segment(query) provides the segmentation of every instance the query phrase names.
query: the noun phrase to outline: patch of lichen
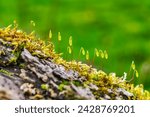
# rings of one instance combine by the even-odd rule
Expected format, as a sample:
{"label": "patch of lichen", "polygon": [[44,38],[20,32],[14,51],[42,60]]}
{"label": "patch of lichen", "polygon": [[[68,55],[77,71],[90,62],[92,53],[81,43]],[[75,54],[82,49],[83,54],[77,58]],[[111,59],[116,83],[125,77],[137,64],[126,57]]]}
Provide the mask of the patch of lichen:
{"label": "patch of lichen", "polygon": [[[78,62],[74,60],[69,62],[62,59],[60,55],[56,53],[54,49],[54,45],[50,41],[49,44],[45,44],[45,42],[40,39],[36,39],[38,38],[32,33],[30,34],[26,34],[26,33],[22,31],[17,29],[17,25],[13,28],[10,27],[12,26],[8,26],[8,27],[0,29],[0,38],[3,39],[3,43],[8,42],[14,47],[14,53],[17,59],[22,48],[26,48],[28,50],[32,53],[32,55],[38,56],[38,57],[46,59],[51,58],[55,63],[63,65],[66,69],[71,69],[79,72],[80,76],[83,76],[87,79],[82,83],[84,83],[83,86],[87,86],[91,83],[95,84],[98,88],[99,91],[93,92],[93,93],[98,100],[98,92],[102,93],[100,94],[107,94],[109,89],[115,90],[116,89],[119,87],[124,89],[134,94],[133,98],[131,99],[150,99],[150,92],[144,90],[143,85],[139,85],[135,86],[133,84],[129,83],[126,81],[121,77],[117,77],[116,75],[112,74],[107,74],[101,70],[98,70],[89,65],[85,64],[81,63],[83,62]],[[62,90],[65,85],[66,84],[61,84],[60,86],[60,90]],[[41,86],[44,90],[45,89],[47,85],[43,85]],[[0,51],[0,54],[3,54],[3,51]],[[79,84],[75,82],[74,82],[77,86]],[[17,61],[16,58],[15,61]],[[14,61],[13,59],[12,63]]]}

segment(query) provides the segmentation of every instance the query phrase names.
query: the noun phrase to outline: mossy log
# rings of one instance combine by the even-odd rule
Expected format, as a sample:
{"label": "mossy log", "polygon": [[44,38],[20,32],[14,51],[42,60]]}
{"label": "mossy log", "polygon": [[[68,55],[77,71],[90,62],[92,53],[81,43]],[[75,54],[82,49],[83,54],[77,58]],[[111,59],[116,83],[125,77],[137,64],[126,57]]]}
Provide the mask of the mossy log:
{"label": "mossy log", "polygon": [[0,99],[57,99],[61,100],[66,99],[75,99],[98,100],[102,99],[107,100],[125,100],[146,99],[150,99],[150,93],[143,89],[143,85],[134,86],[134,85],[128,82],[122,77],[117,77],[114,73],[109,75],[102,71],[103,70],[98,70],[80,62],[74,61],[68,62],[62,59],[60,55],[55,53],[53,44],[46,45],[43,41],[39,40],[32,34],[28,35],[15,27],[11,29],[9,25],[7,28],[0,29]]}

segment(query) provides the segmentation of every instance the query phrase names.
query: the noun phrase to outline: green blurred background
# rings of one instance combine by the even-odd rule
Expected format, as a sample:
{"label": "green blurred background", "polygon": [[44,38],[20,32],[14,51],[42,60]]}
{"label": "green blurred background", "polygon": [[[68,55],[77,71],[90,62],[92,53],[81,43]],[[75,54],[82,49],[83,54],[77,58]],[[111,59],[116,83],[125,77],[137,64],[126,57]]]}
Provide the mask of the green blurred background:
{"label": "green blurred background", "polygon": [[[139,71],[140,77],[133,82],[136,84],[143,83],[146,89],[150,90],[150,26],[150,0],[87,0],[0,0],[0,27],[4,27],[10,24],[15,20],[18,22],[20,28],[28,32],[35,30],[37,35],[48,41],[48,33],[51,28],[53,35],[52,41],[55,43],[56,51],[60,51],[64,53],[63,56],[65,59],[72,60],[72,58],[79,60],[79,59],[86,62],[84,57],[79,57],[79,51],[81,46],[90,51],[91,61],[94,52],[94,48],[102,49],[107,51],[109,55],[109,60],[101,59],[95,59],[93,66],[97,68],[102,69],[107,73],[114,72],[119,76],[122,76],[124,72],[128,73],[132,60],[134,60],[138,71]],[[73,56],[67,54],[66,50],[68,43],[68,39],[71,34],[73,38],[73,49],[74,53]],[[60,30],[62,37],[62,41],[59,45],[57,39],[57,34]],[[30,23],[31,20],[35,21],[36,25],[35,27],[32,27]]]}

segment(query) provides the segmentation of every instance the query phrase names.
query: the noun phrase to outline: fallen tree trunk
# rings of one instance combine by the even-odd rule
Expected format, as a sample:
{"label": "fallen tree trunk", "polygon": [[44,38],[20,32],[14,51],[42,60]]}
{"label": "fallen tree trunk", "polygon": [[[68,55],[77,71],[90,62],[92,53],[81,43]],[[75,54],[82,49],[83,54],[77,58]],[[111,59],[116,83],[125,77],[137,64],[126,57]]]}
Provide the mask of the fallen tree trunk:
{"label": "fallen tree trunk", "polygon": [[[141,85],[135,87],[131,84],[127,82],[122,78],[117,77],[114,75],[108,75],[102,72],[103,71],[98,71],[84,64],[80,64],[76,62],[65,62],[55,54],[51,48],[49,49],[50,55],[47,55],[47,48],[40,50],[38,46],[34,47],[36,40],[33,39],[33,36],[24,34],[23,32],[17,32],[17,29],[15,28],[11,30],[10,28],[0,29],[0,90],[0,99],[91,99],[89,100],[102,99],[108,100],[117,99],[121,100],[142,99],[150,99],[150,95],[148,91],[145,91]],[[38,45],[42,41],[37,40]]]}

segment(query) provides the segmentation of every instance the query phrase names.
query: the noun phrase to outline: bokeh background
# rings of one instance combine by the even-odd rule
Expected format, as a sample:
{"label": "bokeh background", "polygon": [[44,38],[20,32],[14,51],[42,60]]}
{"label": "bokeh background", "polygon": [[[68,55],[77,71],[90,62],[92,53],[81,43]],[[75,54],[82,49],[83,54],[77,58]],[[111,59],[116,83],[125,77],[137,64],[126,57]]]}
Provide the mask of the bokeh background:
{"label": "bokeh background", "polygon": [[[12,24],[15,19],[18,23],[20,28],[28,32],[35,30],[37,35],[43,39],[47,42],[49,40],[48,37],[49,30],[51,29],[53,33],[52,41],[54,42],[57,51],[63,52],[63,58],[70,60],[74,59],[79,60],[86,62],[84,57],[79,57],[79,51],[81,47],[89,50],[90,54],[91,62],[95,48],[106,50],[110,56],[108,60],[98,58],[94,60],[93,66],[99,69],[103,69],[106,73],[115,72],[118,76],[122,76],[124,72],[128,73],[132,60],[135,60],[136,67],[139,72],[140,77],[137,80],[135,77],[134,83],[137,84],[142,83],[148,91],[150,88],[150,0],[0,0],[0,27],[4,27]],[[73,55],[68,55],[66,50],[68,43],[68,39],[71,34],[73,38]],[[58,45],[57,36],[57,32],[61,32],[62,38],[62,42]],[[32,19],[36,24],[35,28],[29,23]],[[129,76],[128,79],[132,79]]]}

